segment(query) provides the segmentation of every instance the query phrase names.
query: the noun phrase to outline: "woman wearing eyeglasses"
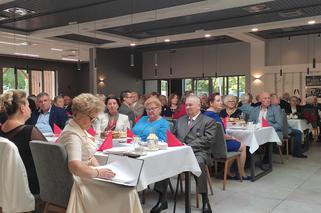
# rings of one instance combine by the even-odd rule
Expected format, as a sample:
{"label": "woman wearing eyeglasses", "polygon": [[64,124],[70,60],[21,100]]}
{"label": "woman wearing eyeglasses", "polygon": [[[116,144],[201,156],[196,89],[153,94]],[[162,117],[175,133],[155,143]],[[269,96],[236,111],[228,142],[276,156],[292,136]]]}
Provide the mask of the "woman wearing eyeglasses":
{"label": "woman wearing eyeglasses", "polygon": [[130,130],[130,123],[127,115],[121,114],[118,111],[119,106],[120,104],[118,98],[114,96],[110,96],[105,100],[105,104],[107,109],[107,113],[100,113],[97,119],[93,124],[93,127],[96,133],[96,138],[98,138],[102,139],[106,137],[108,135],[109,131],[126,131],[128,127]]}
{"label": "woman wearing eyeglasses", "polygon": [[161,103],[158,98],[154,97],[150,97],[150,98],[146,100],[144,105],[146,109],[147,116],[143,116],[135,125],[133,129],[133,133],[137,136],[141,137],[141,139],[145,142],[150,133],[155,133],[158,138],[159,141],[166,141],[166,131],[169,130],[169,126],[168,121],[160,116],[162,108],[161,107]]}
{"label": "woman wearing eyeglasses", "polygon": [[136,190],[130,187],[124,187],[119,185],[90,180],[94,178],[112,179],[116,174],[108,168],[98,168],[99,164],[94,155],[97,149],[95,138],[86,131],[96,119],[98,115],[105,107],[103,102],[93,95],[84,93],[79,95],[72,100],[72,113],[73,117],[64,128],[58,140],[60,143],[64,145],[68,156],[68,165],[69,171],[74,175],[74,186],[73,186],[67,212],[106,212],[106,210],[113,212],[142,212],[140,202]]}

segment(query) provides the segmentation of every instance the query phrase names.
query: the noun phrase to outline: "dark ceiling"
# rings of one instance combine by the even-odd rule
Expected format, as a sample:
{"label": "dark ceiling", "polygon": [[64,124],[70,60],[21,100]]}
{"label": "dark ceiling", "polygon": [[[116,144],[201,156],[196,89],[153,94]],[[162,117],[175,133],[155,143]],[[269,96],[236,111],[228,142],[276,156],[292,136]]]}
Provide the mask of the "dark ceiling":
{"label": "dark ceiling", "polygon": [[316,34],[321,33],[321,24],[317,24],[313,25],[308,25],[293,27],[278,29],[269,30],[256,32],[257,33],[252,33],[258,36],[262,37],[266,39],[269,39],[283,37],[296,36],[310,34]]}
{"label": "dark ceiling", "polygon": [[[150,38],[151,37],[193,32],[197,30],[209,30],[248,25],[253,25],[257,24],[283,20],[321,15],[321,0],[277,0],[263,4],[270,9],[259,13],[251,13],[247,11],[242,7],[223,10],[174,18],[143,23],[111,28],[102,29],[101,31],[111,33],[117,34],[138,39]],[[289,12],[297,12],[298,15],[293,17],[284,17],[283,13],[290,14]]]}
{"label": "dark ceiling", "polygon": [[150,44],[146,45],[142,45],[135,47],[136,50],[141,51],[149,51],[156,50],[179,48],[183,47],[196,46],[210,45],[217,44],[228,43],[239,42],[240,40],[232,38],[228,36],[216,36],[218,37],[214,37],[203,39],[205,38],[194,39],[184,40],[167,43],[161,42],[163,43]]}
{"label": "dark ceiling", "polygon": [[[28,16],[22,17],[10,18],[7,20],[0,21],[0,25],[1,27],[19,30],[27,32],[61,26],[67,25],[71,22],[76,22],[80,23],[120,16],[135,13],[170,7],[203,1],[204,0],[125,0],[19,0],[0,5],[0,11],[13,7],[22,7],[36,12]],[[3,12],[0,12],[3,15],[7,15]]]}

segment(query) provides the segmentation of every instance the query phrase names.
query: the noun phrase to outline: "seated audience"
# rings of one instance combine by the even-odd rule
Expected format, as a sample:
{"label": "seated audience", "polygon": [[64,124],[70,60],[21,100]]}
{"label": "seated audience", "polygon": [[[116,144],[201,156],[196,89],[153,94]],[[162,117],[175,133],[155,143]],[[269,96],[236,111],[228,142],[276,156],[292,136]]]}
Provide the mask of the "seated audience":
{"label": "seated audience", "polygon": [[164,116],[167,117],[163,114],[167,111],[169,111],[169,108],[167,98],[165,95],[161,95],[160,94],[159,99],[161,103],[162,108],[161,112],[161,116]]}
{"label": "seated audience", "polygon": [[119,111],[119,113],[123,114],[128,116],[131,126],[133,126],[135,123],[135,115],[132,109],[131,110],[132,98],[132,93],[129,91],[122,91],[120,95],[120,98],[121,104],[118,111]]}
{"label": "seated audience", "polygon": [[145,106],[147,114],[147,116],[143,116],[136,124],[133,129],[133,133],[138,136],[145,142],[150,133],[155,133],[158,138],[159,141],[166,141],[166,131],[169,130],[169,125],[167,120],[161,117],[160,112],[161,114],[161,104],[158,98],[151,96],[153,97],[151,97],[145,101]]}
{"label": "seated audience", "polygon": [[53,134],[53,127],[55,123],[60,129],[63,129],[68,118],[65,109],[59,108],[53,105],[51,105],[51,102],[48,94],[46,93],[41,93],[37,95],[37,102],[39,107],[39,111],[32,112],[30,119],[27,122],[27,124],[34,125],[44,134]]}
{"label": "seated audience", "polygon": [[63,95],[64,101],[64,107],[66,111],[69,115],[72,115],[71,107],[72,103],[72,100],[70,96],[65,95],[64,97]]}
{"label": "seated audience", "polygon": [[132,100],[131,109],[133,110],[135,117],[136,118],[137,118],[143,115],[144,111],[143,98],[141,97],[140,96],[138,92],[132,92]]}
{"label": "seated audience", "polygon": [[163,116],[168,117],[172,117],[173,113],[177,111],[179,107],[179,98],[177,94],[174,93],[170,94],[170,95],[168,99],[168,107],[165,109],[164,114]]}
{"label": "seated audience", "polygon": [[118,99],[114,96],[109,96],[105,101],[106,109],[107,107],[107,112],[105,113],[100,113],[97,118],[97,120],[93,123],[93,127],[95,131],[98,138],[104,138],[108,135],[109,131],[126,131],[128,127],[129,129],[130,127],[130,123],[127,115],[119,114],[118,109],[120,104]]}
{"label": "seated audience", "polygon": [[280,106],[271,105],[271,101],[270,94],[266,92],[262,92],[260,95],[260,99],[261,105],[254,108],[251,112],[249,119],[249,121],[253,122],[256,124],[262,124],[262,117],[267,120],[268,124],[274,128],[280,139],[282,142],[283,136],[282,127],[283,129],[282,112]]}
{"label": "seated audience", "polygon": [[286,109],[285,108],[285,113],[288,114],[295,114],[299,116],[300,117],[302,117],[303,110],[301,106],[300,106],[298,102],[298,98],[296,96],[292,96],[291,98],[290,96],[290,108]]}
{"label": "seated audience", "polygon": [[258,94],[258,96],[257,94],[255,98],[256,102],[257,103],[254,103],[252,102],[251,106],[254,107],[260,106],[261,105],[260,98],[260,94]]}
{"label": "seated audience", "polygon": [[241,100],[240,102],[241,104],[242,105],[237,108],[242,111],[245,115],[246,116],[246,120],[247,120],[249,116],[251,111],[254,108],[251,106],[251,102],[249,94],[248,93],[246,94],[242,94],[240,98]]}
{"label": "seated audience", "polygon": [[286,92],[283,94],[281,101],[280,99],[280,105],[281,109],[283,109],[286,113],[286,111],[290,111],[291,106],[290,106],[289,102],[290,94]]}
{"label": "seated audience", "polygon": [[[177,121],[174,128],[174,133],[180,141],[191,147],[193,150],[202,172],[200,176],[196,178],[197,188],[198,193],[202,194],[202,204],[203,202],[202,211],[204,213],[210,213],[212,212],[209,200],[208,201],[207,179],[205,171],[205,165],[211,165],[211,152],[210,148],[215,139],[216,130],[216,126],[215,121],[207,116],[201,115],[201,105],[199,97],[191,95],[186,98],[186,109],[187,115],[180,118]],[[159,199],[156,205],[152,208],[151,213],[160,212],[160,211],[168,208],[166,195],[168,180],[164,180],[155,184],[155,189],[159,194]]]}
{"label": "seated audience", "polygon": [[231,95],[228,95],[224,97],[224,104],[226,108],[221,110],[220,115],[220,117],[225,118],[239,118],[242,112],[241,110],[236,107],[237,105],[237,100],[235,96]]}
{"label": "seated audience", "polygon": [[[300,130],[291,128],[288,124],[287,127],[288,125],[288,131],[287,129],[288,134],[294,138],[293,149],[292,155],[293,157],[302,158],[307,158],[307,156],[303,154],[303,150],[301,146],[302,134]],[[276,94],[272,94],[271,97],[271,105],[273,105],[278,106],[280,103],[280,99]],[[286,113],[282,113],[282,120],[283,120],[287,122]]]}
{"label": "seated audience", "polygon": [[209,106],[208,105],[208,95],[205,93],[204,93],[200,96],[201,104],[201,112],[204,113],[202,112],[206,111]]}
{"label": "seated audience", "polygon": [[[98,168],[99,164],[94,155],[97,149],[97,146],[93,137],[86,131],[97,118],[100,111],[104,110],[105,106],[98,98],[90,94],[80,94],[72,100],[72,107],[73,117],[68,123],[59,137],[58,142],[64,145],[68,156],[68,166],[69,170],[74,176],[75,181],[73,186],[69,203],[68,209],[74,208],[74,212],[102,212],[106,211],[111,212],[128,212],[133,213],[142,211],[138,196],[135,188],[131,187],[126,187],[115,184],[102,183],[102,182],[89,180],[92,178],[112,179],[116,174],[111,170],[106,168]],[[82,196],[88,193],[90,193],[94,197]]]}
{"label": "seated audience", "polygon": [[59,95],[60,96],[56,96],[54,99],[54,104],[55,106],[60,108],[64,108],[64,98],[63,97]]}
{"label": "seated audience", "polygon": [[172,115],[172,117],[173,119],[177,119],[181,117],[186,115],[186,110],[185,101],[187,96],[192,95],[194,94],[190,91],[185,91],[180,103],[179,107]]}
{"label": "seated audience", "polygon": [[0,132],[0,136],[8,139],[16,145],[18,149],[23,162],[26,168],[28,180],[29,187],[32,194],[39,194],[39,185],[35,167],[30,148],[29,142],[33,140],[39,140],[46,141],[46,139],[37,128],[31,125],[25,125],[26,120],[31,117],[31,111],[27,99],[25,91],[13,90],[3,93],[0,98],[1,108],[8,114],[8,119],[1,125]]}
{"label": "seated audience", "polygon": [[[243,177],[243,179],[247,180],[251,179],[249,177],[245,177],[245,173],[244,169],[246,160],[246,147],[244,143],[243,143],[239,140],[227,134],[226,134],[223,122],[220,117],[219,114],[223,106],[223,103],[220,95],[216,93],[217,94],[211,94],[208,99],[210,107],[203,114],[208,116],[212,118],[218,123],[222,124],[222,126],[224,130],[227,148],[228,153],[229,152],[240,152],[241,168],[243,169],[240,172]],[[228,175],[233,178],[240,178],[239,174],[238,173],[238,177],[234,175],[231,174],[230,169],[231,165],[228,165]]]}

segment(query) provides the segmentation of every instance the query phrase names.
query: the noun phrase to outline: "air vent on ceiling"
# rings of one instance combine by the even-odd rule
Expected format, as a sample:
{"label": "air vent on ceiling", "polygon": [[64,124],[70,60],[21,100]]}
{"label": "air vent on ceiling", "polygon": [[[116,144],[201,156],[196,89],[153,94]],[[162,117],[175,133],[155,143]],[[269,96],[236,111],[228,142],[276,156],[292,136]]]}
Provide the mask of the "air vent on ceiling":
{"label": "air vent on ceiling", "polygon": [[8,8],[2,11],[5,13],[9,14],[11,16],[16,16],[20,17],[33,14],[36,12],[28,9],[16,7],[11,7],[13,8]]}
{"label": "air vent on ceiling", "polygon": [[260,5],[255,5],[247,7],[244,7],[243,9],[251,13],[257,13],[265,11],[272,9],[271,8],[264,4],[258,4]]}
{"label": "air vent on ceiling", "polygon": [[292,18],[299,17],[303,15],[303,12],[300,10],[291,10],[287,11],[282,11],[278,13],[280,17],[285,18]]}

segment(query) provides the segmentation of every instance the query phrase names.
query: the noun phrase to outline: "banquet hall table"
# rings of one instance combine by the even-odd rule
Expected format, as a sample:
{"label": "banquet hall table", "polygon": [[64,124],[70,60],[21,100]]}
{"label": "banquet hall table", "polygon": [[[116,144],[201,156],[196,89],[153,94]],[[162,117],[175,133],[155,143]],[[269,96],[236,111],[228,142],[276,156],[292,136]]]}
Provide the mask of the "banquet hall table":
{"label": "banquet hall table", "polygon": [[[140,157],[136,159],[144,160],[142,169],[137,186],[137,191],[141,191],[147,188],[148,185],[157,182],[174,176],[184,172],[186,177],[185,182],[185,212],[191,213],[191,177],[191,172],[198,177],[201,173],[200,167],[192,150],[190,146],[181,146],[179,147],[169,147],[165,150],[161,150],[150,152],[146,152],[146,155]],[[94,154],[100,162],[104,157],[106,161],[109,155],[102,152],[98,152]]]}
{"label": "banquet hall table", "polygon": [[288,119],[288,123],[291,128],[300,130],[303,134],[305,130],[311,130],[313,129],[311,124],[310,123],[308,124],[307,120],[303,119]]}
{"label": "banquet hall table", "polygon": [[[277,143],[278,145],[282,145],[282,143],[276,132],[273,127],[248,128],[244,127],[245,128],[232,128],[226,129],[227,134],[228,134],[236,138],[241,141],[247,146],[249,147],[251,167],[251,180],[254,181],[264,176],[272,171],[272,159],[273,143]],[[268,169],[264,169],[261,173],[257,174],[255,174],[255,154],[258,149],[260,145],[266,144],[267,143],[268,143],[269,155],[269,167]]]}

